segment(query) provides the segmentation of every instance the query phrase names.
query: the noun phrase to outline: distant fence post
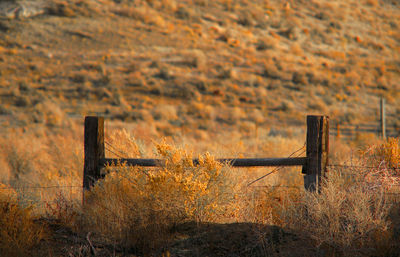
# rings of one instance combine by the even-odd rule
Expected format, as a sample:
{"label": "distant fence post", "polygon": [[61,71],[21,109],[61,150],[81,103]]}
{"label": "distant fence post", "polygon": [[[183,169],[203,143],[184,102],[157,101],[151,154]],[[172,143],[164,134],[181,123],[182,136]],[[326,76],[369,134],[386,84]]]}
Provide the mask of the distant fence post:
{"label": "distant fence post", "polygon": [[355,140],[358,140],[356,141],[360,140],[360,126],[358,125],[356,125],[354,130],[355,134]]}
{"label": "distant fence post", "polygon": [[340,137],[340,125],[338,122],[336,125],[337,135],[336,133],[336,138],[339,139]]}
{"label": "distant fence post", "polygon": [[386,123],[385,118],[386,120],[385,109],[385,99],[383,98],[381,98],[380,103],[380,115],[381,129],[381,133],[382,139],[386,140]]}
{"label": "distant fence post", "polygon": [[84,200],[84,191],[89,190],[96,180],[97,180],[101,177],[100,173],[99,162],[100,159],[105,158],[104,137],[104,118],[102,117],[90,116],[85,117],[84,130],[84,160],[83,183],[83,202]]}
{"label": "distant fence post", "polygon": [[329,117],[325,116],[307,116],[307,128],[306,149],[307,163],[305,168],[302,169],[305,174],[304,181],[304,185],[306,190],[313,191],[320,190],[321,178],[324,176],[327,169],[328,162],[329,146]]}

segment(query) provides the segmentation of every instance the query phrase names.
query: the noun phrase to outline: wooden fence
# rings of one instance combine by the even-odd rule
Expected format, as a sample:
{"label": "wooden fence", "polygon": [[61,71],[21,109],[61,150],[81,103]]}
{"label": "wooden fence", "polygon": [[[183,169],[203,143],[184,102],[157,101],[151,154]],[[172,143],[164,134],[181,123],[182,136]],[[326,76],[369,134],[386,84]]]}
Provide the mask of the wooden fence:
{"label": "wooden fence", "polygon": [[382,130],[382,125],[377,123],[378,124],[343,124],[337,123],[332,125],[331,132],[330,131],[331,136],[338,138],[352,139],[356,139],[362,134],[373,134],[383,137],[381,138],[394,137],[400,137],[400,127],[396,126],[397,125],[385,126],[385,130]]}
{"label": "wooden fence", "polygon": [[357,139],[362,133],[366,133],[380,135],[384,140],[388,137],[400,137],[400,126],[395,124],[387,125],[386,120],[386,108],[385,99],[381,97],[379,108],[379,122],[372,124],[339,124],[341,123],[332,124],[331,135],[337,138]]}
{"label": "wooden fence", "polygon": [[[221,162],[228,163],[234,167],[249,167],[272,166],[302,166],[302,173],[305,174],[304,179],[304,186],[306,190],[313,191],[318,190],[321,179],[327,170],[328,163],[329,143],[329,117],[325,116],[307,116],[306,153],[306,157],[282,158],[229,158],[217,159]],[[83,191],[88,190],[93,186],[96,181],[102,178],[100,170],[108,164],[119,163],[125,163],[130,166],[139,166],[154,167],[163,165],[163,160],[159,159],[113,159],[105,157],[104,134],[104,118],[95,116],[85,116],[84,133],[84,154]],[[193,164],[199,164],[198,159],[193,159]]]}

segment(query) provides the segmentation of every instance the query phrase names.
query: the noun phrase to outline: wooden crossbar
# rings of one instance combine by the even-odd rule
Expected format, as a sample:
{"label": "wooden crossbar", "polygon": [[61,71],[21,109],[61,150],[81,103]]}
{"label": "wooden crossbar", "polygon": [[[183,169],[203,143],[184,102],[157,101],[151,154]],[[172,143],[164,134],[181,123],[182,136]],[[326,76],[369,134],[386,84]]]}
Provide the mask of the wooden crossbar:
{"label": "wooden crossbar", "polygon": [[[226,163],[234,167],[251,167],[274,166],[301,166],[305,165],[307,161],[307,157],[298,157],[294,158],[239,158],[237,159],[233,158],[229,158],[217,159],[217,161],[222,163]],[[119,159],[107,158],[103,158],[99,160],[99,168],[103,167],[107,165],[114,165],[118,163],[125,164],[129,166],[136,166],[155,167],[164,165],[164,160],[160,159]],[[192,161],[194,165],[199,165],[199,159],[193,159]]]}

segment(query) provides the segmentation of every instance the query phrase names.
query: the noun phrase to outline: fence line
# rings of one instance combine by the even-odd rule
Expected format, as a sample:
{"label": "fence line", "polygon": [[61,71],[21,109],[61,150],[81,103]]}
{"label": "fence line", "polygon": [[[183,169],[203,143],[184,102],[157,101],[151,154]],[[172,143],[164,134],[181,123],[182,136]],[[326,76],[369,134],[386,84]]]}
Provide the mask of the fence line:
{"label": "fence line", "polygon": [[[120,163],[124,163],[125,158],[111,150],[106,146],[105,145],[105,149],[120,158],[120,159],[114,161],[115,160],[110,159],[108,159],[113,161],[108,161],[107,163],[102,164],[102,162],[100,162],[100,166],[105,165],[107,165],[111,163],[114,164],[118,162],[119,161]],[[249,183],[247,186],[249,186],[258,181],[276,172],[284,167],[285,166],[280,166],[263,176]],[[300,151],[302,151],[297,155],[294,157],[298,157],[305,153],[306,142],[305,142],[302,147],[301,147],[292,153],[286,158],[288,158],[292,157],[292,156]],[[116,151],[121,153],[121,151],[119,150],[110,143],[106,141],[105,140],[105,144],[112,148]],[[218,159],[222,162],[224,162],[223,159]],[[196,159],[195,158],[194,164],[196,164],[196,160],[199,161]],[[143,159],[139,159],[142,161],[143,161]],[[154,159],[150,159],[148,160],[152,160]],[[233,162],[235,161],[233,158]],[[153,161],[149,161],[150,163]]]}
{"label": "fence line", "polygon": [[385,99],[381,97],[379,105],[379,123],[373,124],[348,124],[348,125],[337,123],[333,126],[331,134],[332,135],[336,136],[336,138],[340,138],[342,136],[353,137],[358,135],[363,132],[370,133],[379,134],[384,140],[388,137],[400,137],[400,127],[394,124],[390,126],[387,126],[386,119],[386,106]]}
{"label": "fence line", "polygon": [[[14,186],[6,187],[0,187],[0,190],[7,190],[12,189],[16,190],[37,189],[43,189],[64,188],[83,188],[83,186],[74,185],[66,186],[61,186],[52,185],[48,186],[32,186],[12,187]],[[383,168],[381,169],[396,170],[400,170],[400,167],[396,167],[376,166],[370,166],[356,165],[334,164],[330,164],[326,166],[328,167],[332,167],[353,168],[361,168],[374,169],[378,169]],[[280,166],[263,176],[255,180],[248,184],[248,186],[249,186],[255,182],[271,174],[272,173],[277,171],[283,168],[285,166]],[[272,187],[270,186],[253,186],[256,187]],[[271,186],[274,187],[288,187],[286,186]],[[295,153],[302,149],[304,146],[298,150],[293,153]],[[301,151],[300,155],[304,153],[306,151]]]}
{"label": "fence line", "polygon": [[[352,137],[356,137],[362,133],[372,133],[378,135],[382,135],[382,132],[380,128],[379,124],[374,125],[368,124],[343,124],[337,123],[332,126],[331,130],[330,135],[337,137],[335,138],[348,137],[346,138]],[[386,126],[385,133],[385,138],[388,137],[399,137],[400,135],[400,127],[399,127],[395,125],[390,125],[392,126]]]}
{"label": "fence line", "polygon": [[7,190],[11,189],[18,190],[24,189],[22,190],[31,189],[44,189],[61,188],[83,188],[83,186],[77,186],[73,185],[71,186],[36,186],[28,187],[30,186],[24,187],[11,187],[13,186],[7,187],[1,187],[0,190]]}
{"label": "fence line", "polygon": [[[351,168],[360,168],[373,169],[382,168],[382,166],[369,166],[355,165],[351,165],[335,164],[329,164],[328,167],[334,167]],[[384,166],[383,168],[385,169],[400,170],[400,167],[390,167]]]}
{"label": "fence line", "polygon": [[[66,186],[60,186],[53,185],[49,186],[31,186],[15,187],[9,186],[11,187],[1,187],[0,190],[7,190],[11,189],[18,190],[23,189],[21,190],[32,189],[42,189],[63,188],[83,188],[83,186],[74,185]],[[328,167],[332,167],[351,168],[358,168],[377,169],[381,168],[383,169],[387,169],[392,170],[390,169],[400,170],[400,167],[395,167],[373,166],[354,165],[336,164],[330,164],[326,166]],[[258,178],[247,185],[247,187],[267,176],[283,168],[285,166],[281,166],[276,168],[262,177]],[[256,187],[288,187],[286,186],[253,186]],[[295,153],[304,148],[304,145],[303,147],[299,149],[292,153],[289,157],[293,155]],[[305,152],[303,149],[303,151],[299,153],[299,155],[303,154]]]}
{"label": "fence line", "polygon": [[[306,149],[306,157],[270,158],[226,158],[218,159],[219,162],[228,163],[234,167],[289,166],[302,166],[302,173],[305,174],[304,179],[304,186],[306,190],[314,191],[318,189],[322,176],[324,176],[328,163],[329,141],[329,118],[326,116],[313,116],[309,115],[307,118]],[[124,163],[130,166],[139,166],[154,167],[164,165],[164,161],[159,159],[143,159],[121,158],[122,154],[118,154],[119,150],[113,147],[109,142],[105,142],[104,137],[104,117],[89,116],[85,118],[84,141],[84,151],[85,155],[84,162],[84,170],[83,183],[84,191],[89,189],[95,182],[103,177],[100,171],[105,166],[116,163]],[[105,150],[116,155],[119,159],[105,158]],[[199,164],[199,159],[193,159],[193,164]],[[290,155],[291,156],[300,151],[303,147]],[[279,169],[277,169],[271,172],[275,172]]]}

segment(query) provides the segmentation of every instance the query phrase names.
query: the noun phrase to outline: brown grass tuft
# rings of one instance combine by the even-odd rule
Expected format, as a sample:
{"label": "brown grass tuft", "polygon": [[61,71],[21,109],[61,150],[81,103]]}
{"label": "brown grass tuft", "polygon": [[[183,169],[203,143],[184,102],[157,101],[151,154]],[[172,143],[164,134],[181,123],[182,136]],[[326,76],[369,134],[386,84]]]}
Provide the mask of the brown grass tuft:
{"label": "brown grass tuft", "polygon": [[366,252],[370,255],[378,254],[382,249],[377,249],[377,245],[384,245],[389,248],[391,242],[386,236],[380,237],[375,235],[383,235],[390,234],[388,216],[389,210],[389,206],[385,199],[384,192],[380,189],[374,189],[365,179],[364,174],[360,173],[350,173],[345,170],[336,170],[330,172],[322,186],[321,193],[305,193],[302,199],[297,202],[289,200],[285,203],[282,209],[282,219],[287,228],[293,231],[303,238],[308,238],[313,241],[317,248],[332,254],[347,255],[350,253],[355,253],[359,254]]}

